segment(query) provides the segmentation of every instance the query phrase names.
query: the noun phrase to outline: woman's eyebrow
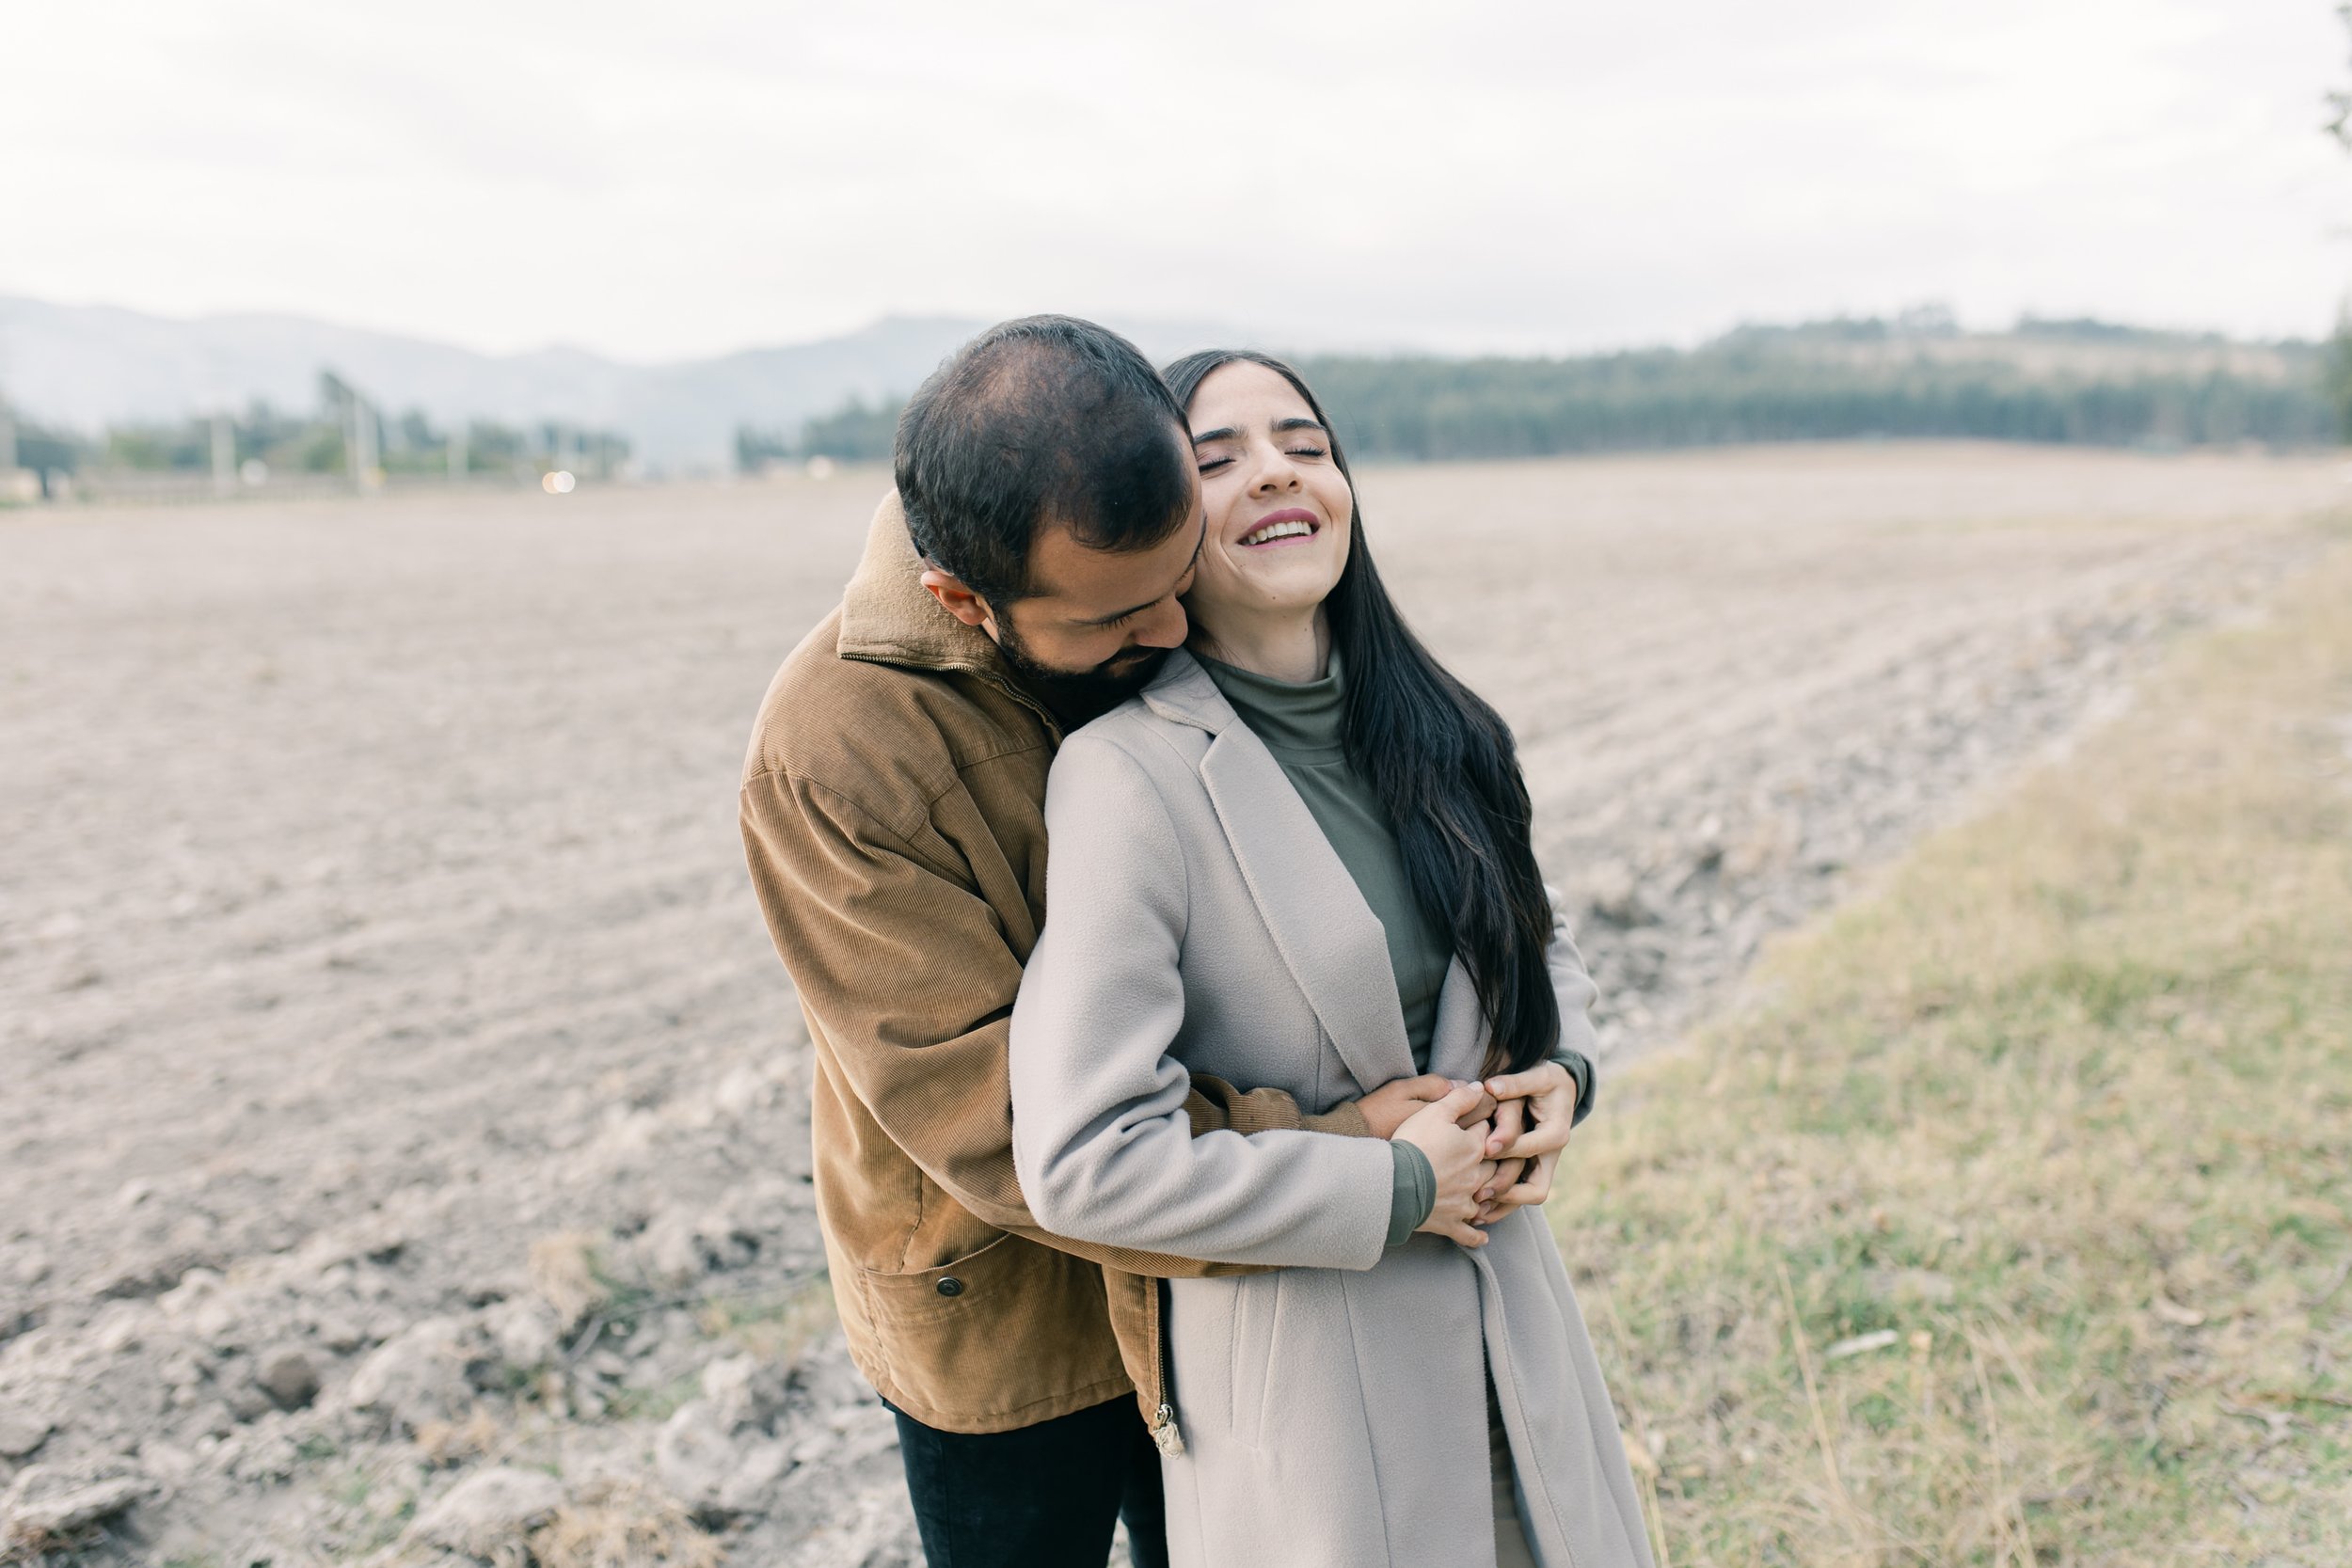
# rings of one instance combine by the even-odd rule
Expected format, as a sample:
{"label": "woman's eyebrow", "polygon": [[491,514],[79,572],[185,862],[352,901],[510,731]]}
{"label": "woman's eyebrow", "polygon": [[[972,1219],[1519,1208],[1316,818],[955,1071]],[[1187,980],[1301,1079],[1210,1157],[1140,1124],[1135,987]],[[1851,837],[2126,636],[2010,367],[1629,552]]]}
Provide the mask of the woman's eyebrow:
{"label": "woman's eyebrow", "polygon": [[[1273,421],[1270,428],[1273,433],[1279,434],[1301,430],[1311,430],[1327,434],[1326,427],[1318,420],[1304,417],[1293,417]],[[1198,446],[1238,436],[1240,433],[1236,427],[1225,426],[1194,434],[1191,437],[1192,445]]]}

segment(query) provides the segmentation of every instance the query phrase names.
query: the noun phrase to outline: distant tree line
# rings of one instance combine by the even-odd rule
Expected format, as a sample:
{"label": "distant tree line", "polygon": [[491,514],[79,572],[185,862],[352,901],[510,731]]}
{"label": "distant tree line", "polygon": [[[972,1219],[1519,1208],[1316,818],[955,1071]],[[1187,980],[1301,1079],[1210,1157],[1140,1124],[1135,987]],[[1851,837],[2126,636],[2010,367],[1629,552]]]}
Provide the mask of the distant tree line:
{"label": "distant tree line", "polygon": [[[1926,309],[1892,319],[1844,319],[1792,327],[1746,327],[1694,350],[1660,349],[1561,358],[1316,356],[1295,361],[1329,409],[1352,455],[1393,459],[1501,458],[1755,442],[1872,438],[1965,438],[2148,448],[2258,443],[2287,448],[2331,443],[2340,433],[2329,377],[2352,377],[2352,364],[2313,344],[2240,345],[2083,320],[2025,320],[2010,333],[1963,339],[1946,313]],[[746,467],[774,456],[886,460],[898,405],[858,403],[804,425],[797,444],[758,449]],[[2261,362],[2258,369],[2223,369],[2234,347]]]}
{"label": "distant tree line", "polygon": [[1797,359],[1733,347],[1688,353],[1650,351],[1578,359],[1389,359],[1318,357],[1299,367],[1329,408],[1351,450],[1371,456],[1421,459],[1518,456],[1752,442],[1883,437],[1954,437],[2113,446],[2180,446],[2256,441],[2276,445],[2312,445],[2332,438],[2335,420],[2315,378],[2282,384],[2217,372],[2092,379],[2029,376],[2004,365],[1928,361],[1883,366]]}
{"label": "distant tree line", "polygon": [[892,453],[900,402],[885,399],[869,405],[861,398],[854,398],[833,413],[805,420],[794,436],[779,430],[739,426],[736,435],[737,466],[741,472],[756,472],[771,465],[823,457],[845,463],[888,462]]}
{"label": "distant tree line", "polygon": [[[476,420],[456,430],[437,425],[420,409],[389,417],[363,404],[360,416],[374,422],[376,463],[389,476],[447,476],[454,466],[460,474],[530,476],[567,464],[587,474],[605,476],[625,464],[631,450],[626,436],[557,420],[519,427]],[[94,436],[21,420],[17,426],[18,463],[40,472],[209,472],[215,462],[213,420],[196,417],[179,420],[110,426]],[[345,392],[341,382],[323,373],[320,408],[311,414],[286,413],[259,399],[230,418],[233,464],[260,461],[275,473],[338,474],[347,469]]]}

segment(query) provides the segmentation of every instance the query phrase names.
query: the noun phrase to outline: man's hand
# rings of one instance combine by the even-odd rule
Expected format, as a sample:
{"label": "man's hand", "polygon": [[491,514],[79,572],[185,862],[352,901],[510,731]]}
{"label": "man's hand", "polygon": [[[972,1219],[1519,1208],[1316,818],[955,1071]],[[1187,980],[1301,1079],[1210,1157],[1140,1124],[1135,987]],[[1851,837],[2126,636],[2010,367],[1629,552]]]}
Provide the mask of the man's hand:
{"label": "man's hand", "polygon": [[1486,1147],[1488,1157],[1499,1162],[1495,1181],[1479,1195],[1482,1206],[1475,1224],[1489,1225],[1516,1207],[1543,1204],[1549,1193],[1559,1156],[1571,1133],[1577,1097],[1576,1078],[1558,1061],[1546,1061],[1528,1070],[1487,1080],[1486,1086],[1497,1101],[1493,1130]]}
{"label": "man's hand", "polygon": [[1491,1185],[1495,1165],[1484,1156],[1487,1128],[1482,1120],[1465,1127],[1459,1123],[1485,1095],[1475,1082],[1450,1086],[1448,1094],[1422,1105],[1399,1130],[1397,1141],[1412,1143],[1428,1160],[1438,1186],[1433,1209],[1417,1229],[1446,1237],[1468,1248],[1484,1245],[1487,1238],[1473,1223],[1480,1205],[1476,1194]]}
{"label": "man's hand", "polygon": [[[1454,1082],[1436,1073],[1393,1080],[1363,1097],[1358,1103],[1374,1136],[1391,1140],[1408,1118],[1426,1105],[1442,1100],[1457,1086]],[[1466,1129],[1495,1115],[1498,1101],[1481,1085],[1479,1096],[1457,1123]]]}

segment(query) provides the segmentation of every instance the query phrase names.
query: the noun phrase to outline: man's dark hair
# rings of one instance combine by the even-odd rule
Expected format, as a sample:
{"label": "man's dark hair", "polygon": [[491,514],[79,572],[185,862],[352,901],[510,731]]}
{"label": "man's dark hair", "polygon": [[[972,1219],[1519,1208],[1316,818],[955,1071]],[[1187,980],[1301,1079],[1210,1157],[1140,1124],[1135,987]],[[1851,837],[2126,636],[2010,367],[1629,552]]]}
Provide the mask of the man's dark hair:
{"label": "man's dark hair", "polygon": [[1126,340],[1091,322],[1042,314],[999,324],[962,347],[925,381],[906,404],[896,432],[895,478],[912,540],[920,553],[1001,610],[1029,593],[1028,556],[1040,524],[1064,525],[1087,546],[1120,552],[1147,548],[1163,542],[1189,513],[1192,463],[1184,411],[1151,363]]}

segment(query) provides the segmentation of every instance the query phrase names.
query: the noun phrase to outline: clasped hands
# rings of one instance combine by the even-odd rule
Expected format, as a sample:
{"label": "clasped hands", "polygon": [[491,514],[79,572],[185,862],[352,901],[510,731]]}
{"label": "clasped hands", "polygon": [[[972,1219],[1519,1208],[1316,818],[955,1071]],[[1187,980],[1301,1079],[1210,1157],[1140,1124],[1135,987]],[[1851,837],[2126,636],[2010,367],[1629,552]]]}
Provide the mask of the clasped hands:
{"label": "clasped hands", "polygon": [[1520,1205],[1539,1205],[1549,1196],[1559,1155],[1569,1140],[1578,1092],[1575,1078],[1560,1062],[1548,1060],[1525,1071],[1463,1084],[1434,1074],[1391,1081],[1359,1101],[1371,1131],[1379,1137],[1409,1141],[1427,1156],[1437,1178],[1438,1198],[1430,1215],[1419,1228],[1473,1247],[1486,1243],[1485,1227]]}

